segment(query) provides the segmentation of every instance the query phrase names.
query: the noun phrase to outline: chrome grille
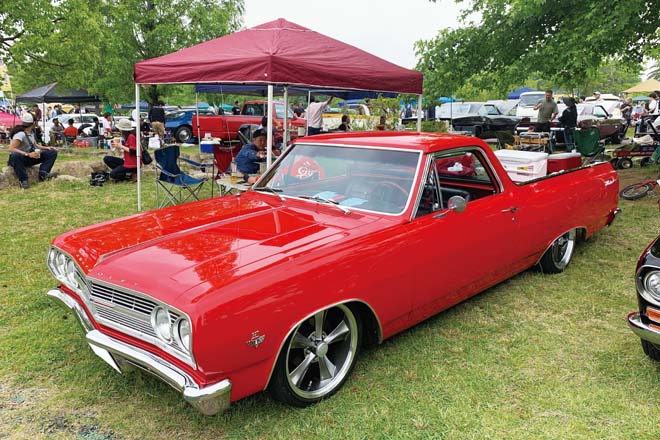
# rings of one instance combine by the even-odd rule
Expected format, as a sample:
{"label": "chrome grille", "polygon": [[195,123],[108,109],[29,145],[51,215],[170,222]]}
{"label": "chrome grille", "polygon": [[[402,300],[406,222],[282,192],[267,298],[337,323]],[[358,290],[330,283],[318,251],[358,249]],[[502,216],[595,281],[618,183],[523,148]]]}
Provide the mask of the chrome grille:
{"label": "chrome grille", "polygon": [[[95,320],[107,326],[167,349],[172,349],[174,355],[189,363],[194,364],[188,352],[178,344],[175,338],[169,343],[158,338],[151,324],[151,312],[160,304],[155,301],[128,291],[120,290],[116,287],[103,284],[88,279],[90,288],[91,310]],[[168,308],[171,323],[173,324],[179,319],[180,315]]]}

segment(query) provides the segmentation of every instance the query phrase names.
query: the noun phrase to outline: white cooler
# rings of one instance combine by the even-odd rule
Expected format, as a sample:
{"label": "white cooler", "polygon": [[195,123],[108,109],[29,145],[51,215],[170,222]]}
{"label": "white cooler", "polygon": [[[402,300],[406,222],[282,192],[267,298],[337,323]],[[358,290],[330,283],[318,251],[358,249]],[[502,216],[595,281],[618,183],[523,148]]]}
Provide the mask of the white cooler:
{"label": "white cooler", "polygon": [[522,182],[542,177],[547,175],[548,153],[513,150],[508,150],[505,149],[493,151],[512,180],[516,182]]}

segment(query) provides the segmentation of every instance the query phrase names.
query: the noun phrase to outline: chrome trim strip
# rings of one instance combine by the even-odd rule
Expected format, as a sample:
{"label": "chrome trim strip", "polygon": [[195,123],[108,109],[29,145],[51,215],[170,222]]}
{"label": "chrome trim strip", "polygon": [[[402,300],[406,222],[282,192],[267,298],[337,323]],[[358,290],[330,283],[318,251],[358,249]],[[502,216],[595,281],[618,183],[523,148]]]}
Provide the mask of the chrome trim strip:
{"label": "chrome trim strip", "polygon": [[263,390],[267,389],[276,365],[278,359],[284,344],[296,327],[305,320],[308,319],[320,311],[342,304],[347,304],[351,302],[358,302],[368,307],[371,311],[376,320],[378,327],[378,342],[380,345],[383,341],[383,336],[382,325],[379,317],[373,308],[369,304],[362,300],[355,298],[353,298],[331,304],[318,309],[296,322],[289,330],[280,343],[267,380]]}
{"label": "chrome trim strip", "polygon": [[47,292],[47,296],[54,300],[60,300],[56,303],[66,310],[70,310],[76,315],[83,330],[86,333],[95,329],[87,314],[77,301],[67,294],[58,289],[52,289]]}
{"label": "chrome trim strip", "polygon": [[638,312],[631,312],[627,317],[628,323],[630,328],[636,335],[642,339],[657,345],[660,345],[660,332],[650,328],[645,324],[641,320],[641,314]]}
{"label": "chrome trim strip", "polygon": [[102,350],[110,354],[113,359],[119,358],[118,364],[121,370],[124,361],[155,376],[183,394],[183,399],[205,415],[214,415],[229,408],[232,385],[230,379],[225,379],[215,384],[205,387],[200,387],[190,375],[174,365],[148,352],[110,337],[97,330],[93,330],[86,335],[87,341],[94,351]]}

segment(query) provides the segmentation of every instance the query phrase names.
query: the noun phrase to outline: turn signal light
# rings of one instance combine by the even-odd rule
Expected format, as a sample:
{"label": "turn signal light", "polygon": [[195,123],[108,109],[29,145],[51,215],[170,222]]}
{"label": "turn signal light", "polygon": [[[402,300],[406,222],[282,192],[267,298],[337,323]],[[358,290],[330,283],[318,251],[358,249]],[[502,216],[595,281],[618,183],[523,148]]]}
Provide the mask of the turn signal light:
{"label": "turn signal light", "polygon": [[646,314],[649,319],[655,322],[660,323],[660,310],[655,309],[647,306],[646,310]]}

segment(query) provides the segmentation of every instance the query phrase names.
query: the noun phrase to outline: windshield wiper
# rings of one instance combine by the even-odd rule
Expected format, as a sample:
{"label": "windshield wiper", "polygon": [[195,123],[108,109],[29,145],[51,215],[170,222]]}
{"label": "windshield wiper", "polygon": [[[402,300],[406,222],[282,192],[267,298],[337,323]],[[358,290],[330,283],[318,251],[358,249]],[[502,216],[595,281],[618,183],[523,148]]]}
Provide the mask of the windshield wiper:
{"label": "windshield wiper", "polygon": [[319,202],[328,203],[334,206],[335,206],[341,210],[346,214],[347,214],[351,213],[349,209],[345,207],[340,205],[338,201],[330,199],[317,195],[299,195],[295,197],[316,201]]}
{"label": "windshield wiper", "polygon": [[277,189],[265,186],[261,187],[251,188],[255,191],[267,191],[279,197],[281,201],[284,201],[285,199],[282,195],[278,194],[282,192],[282,189],[277,188]]}

